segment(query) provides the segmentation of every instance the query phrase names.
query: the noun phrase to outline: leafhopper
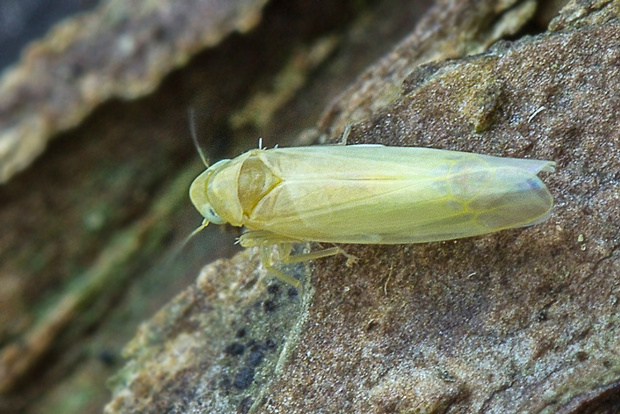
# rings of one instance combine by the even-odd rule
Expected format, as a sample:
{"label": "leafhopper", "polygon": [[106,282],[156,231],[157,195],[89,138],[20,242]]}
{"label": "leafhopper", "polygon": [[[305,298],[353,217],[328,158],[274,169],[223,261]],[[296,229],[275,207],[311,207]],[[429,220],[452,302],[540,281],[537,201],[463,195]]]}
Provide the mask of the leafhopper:
{"label": "leafhopper", "polygon": [[[222,160],[209,167],[195,179],[190,188],[190,198],[204,219],[201,229],[209,223],[244,226],[249,230],[238,239],[243,247],[276,245],[287,246],[296,242],[314,242],[368,244],[405,244],[449,240],[485,234],[505,229],[529,226],[548,219],[554,199],[537,174],[542,171],[553,172],[555,163],[550,161],[498,157],[472,153],[426,148],[373,145],[328,145],[318,146],[264,149],[253,149],[233,159]],[[312,259],[344,252],[336,247],[304,255],[302,259]],[[294,284],[289,278],[272,269],[279,276]]]}

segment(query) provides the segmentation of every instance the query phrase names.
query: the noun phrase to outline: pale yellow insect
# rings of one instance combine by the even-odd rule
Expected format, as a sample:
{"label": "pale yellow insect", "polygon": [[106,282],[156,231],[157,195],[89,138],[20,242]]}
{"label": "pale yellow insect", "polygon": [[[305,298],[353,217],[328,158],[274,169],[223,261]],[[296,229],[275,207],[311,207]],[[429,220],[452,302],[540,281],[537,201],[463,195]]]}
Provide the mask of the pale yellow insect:
{"label": "pale yellow insect", "polygon": [[[204,218],[203,225],[229,223],[235,226],[244,226],[249,230],[238,239],[243,247],[313,241],[317,242],[374,244],[397,244],[431,242],[474,236],[510,228],[529,226],[547,219],[553,205],[553,198],[537,174],[542,171],[554,172],[554,162],[528,159],[505,158],[471,153],[435,149],[373,145],[333,145],[251,150],[233,159],[219,161],[197,177],[190,187],[190,199]],[[303,256],[308,259],[341,253],[341,249],[333,248]],[[295,284],[277,271],[277,275]]]}

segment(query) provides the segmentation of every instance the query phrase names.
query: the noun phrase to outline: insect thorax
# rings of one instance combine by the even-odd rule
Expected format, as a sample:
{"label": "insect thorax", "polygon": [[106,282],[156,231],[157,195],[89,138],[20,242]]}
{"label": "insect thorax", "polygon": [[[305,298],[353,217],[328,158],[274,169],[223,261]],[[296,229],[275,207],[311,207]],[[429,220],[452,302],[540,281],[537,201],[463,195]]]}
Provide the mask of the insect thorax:
{"label": "insect thorax", "polygon": [[238,180],[239,198],[244,214],[249,216],[260,200],[283,180],[275,174],[258,156],[251,156],[244,161],[239,174]]}

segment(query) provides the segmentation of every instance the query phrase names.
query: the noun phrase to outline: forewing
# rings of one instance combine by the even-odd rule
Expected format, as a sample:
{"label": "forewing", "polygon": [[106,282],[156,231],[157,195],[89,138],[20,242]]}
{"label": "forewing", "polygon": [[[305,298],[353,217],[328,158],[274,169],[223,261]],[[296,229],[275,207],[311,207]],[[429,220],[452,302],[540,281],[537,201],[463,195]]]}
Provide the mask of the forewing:
{"label": "forewing", "polygon": [[527,226],[547,215],[552,205],[551,195],[535,174],[550,163],[542,161],[510,159],[458,152],[427,149],[372,146],[353,146],[349,147],[328,147],[334,151],[318,151],[312,147],[295,151],[284,151],[269,159],[285,178],[282,183],[271,191],[257,206],[247,225],[297,239],[349,243],[412,243],[451,239],[482,234],[511,227]]}

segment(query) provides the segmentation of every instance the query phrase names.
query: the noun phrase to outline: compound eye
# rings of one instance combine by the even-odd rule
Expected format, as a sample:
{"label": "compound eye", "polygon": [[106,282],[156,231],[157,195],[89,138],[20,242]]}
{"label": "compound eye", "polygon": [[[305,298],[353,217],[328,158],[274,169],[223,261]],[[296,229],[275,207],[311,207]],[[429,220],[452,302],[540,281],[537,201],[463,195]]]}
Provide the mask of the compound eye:
{"label": "compound eye", "polygon": [[216,224],[224,224],[225,220],[223,219],[218,215],[210,204],[204,203],[201,208],[201,213],[206,220],[211,223]]}

